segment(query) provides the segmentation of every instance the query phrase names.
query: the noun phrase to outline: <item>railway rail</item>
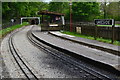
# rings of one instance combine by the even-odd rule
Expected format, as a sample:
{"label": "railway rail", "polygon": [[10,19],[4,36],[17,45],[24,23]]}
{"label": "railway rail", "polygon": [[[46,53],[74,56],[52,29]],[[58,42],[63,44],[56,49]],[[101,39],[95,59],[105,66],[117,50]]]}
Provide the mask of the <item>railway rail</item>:
{"label": "railway rail", "polygon": [[[88,79],[92,80],[90,79],[95,80],[118,80],[113,78],[113,77],[103,74],[98,71],[88,67],[81,62],[82,63],[75,61],[77,60],[75,60],[70,56],[64,53],[49,46],[42,41],[41,41],[36,37],[32,34],[32,29],[34,28],[31,28],[31,30],[27,32],[27,36],[26,36],[31,43],[38,48],[44,52],[48,54],[49,54],[55,58],[60,60],[63,63],[67,64],[69,68],[70,67],[74,67],[74,69],[75,69],[80,72],[77,74],[80,74],[80,78],[83,78],[88,80]],[[9,49],[11,53],[17,64],[25,76],[25,78],[27,78],[29,80],[33,79],[35,80],[39,80],[38,78],[32,71],[29,67],[24,61],[19,54],[16,47],[15,47],[13,39],[14,35],[18,32],[16,32],[12,34],[11,35],[9,38],[8,43]]]}
{"label": "railway rail", "polygon": [[[86,66],[85,65],[71,59],[70,60],[70,56],[65,57],[65,54],[54,49],[52,48],[51,50],[51,47],[50,47],[43,43],[45,42],[41,41],[36,37],[32,34],[32,28],[27,34],[27,36],[29,40],[32,44],[36,46],[40,49],[47,53],[48,53],[57,58],[58,58],[63,62],[68,62],[66,64],[70,65],[71,67],[71,65],[75,67],[79,70],[81,74],[85,74],[84,75],[80,77],[84,78],[89,79],[89,78],[95,80],[93,79],[97,80],[95,79],[100,80],[116,80],[107,75],[101,73],[93,69]],[[59,53],[61,54],[56,54]]]}
{"label": "railway rail", "polygon": [[14,45],[13,40],[14,39],[12,39],[15,34],[16,33],[18,32],[16,32],[12,34],[9,38],[8,42],[10,51],[13,57],[21,70],[25,76],[28,80],[34,80],[32,79],[37,80],[38,80],[37,76],[32,72],[32,69],[31,71],[28,65],[27,67],[27,65],[22,59],[18,53],[17,50]]}

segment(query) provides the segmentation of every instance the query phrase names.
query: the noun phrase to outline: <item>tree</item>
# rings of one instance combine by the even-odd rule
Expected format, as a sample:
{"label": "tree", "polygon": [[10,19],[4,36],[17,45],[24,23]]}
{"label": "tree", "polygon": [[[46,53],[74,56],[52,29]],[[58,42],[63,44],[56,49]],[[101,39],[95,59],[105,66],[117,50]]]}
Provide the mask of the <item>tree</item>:
{"label": "tree", "polygon": [[32,16],[30,17],[37,16],[37,14],[36,13],[41,10],[48,8],[48,3],[40,2],[3,2],[2,5],[2,16],[3,20],[10,20],[12,18],[19,18],[23,16],[26,17]]}
{"label": "tree", "polygon": [[65,2],[50,2],[49,5],[49,11],[51,11],[61,13],[66,13],[68,11],[69,7],[69,3]]}
{"label": "tree", "polygon": [[95,20],[96,16],[98,16],[100,14],[100,10],[99,3],[93,2],[74,2],[72,6],[72,10],[73,20],[76,21],[93,21],[94,18]]}
{"label": "tree", "polygon": [[111,18],[116,20],[120,20],[120,2],[113,2],[109,3],[107,10],[108,18]]}

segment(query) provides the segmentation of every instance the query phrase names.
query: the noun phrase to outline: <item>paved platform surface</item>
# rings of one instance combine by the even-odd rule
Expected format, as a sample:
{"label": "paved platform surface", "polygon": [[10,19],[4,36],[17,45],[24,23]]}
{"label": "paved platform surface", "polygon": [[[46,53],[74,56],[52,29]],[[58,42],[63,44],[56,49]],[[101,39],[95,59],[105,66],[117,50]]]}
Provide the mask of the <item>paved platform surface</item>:
{"label": "paved platform surface", "polygon": [[65,34],[63,34],[58,31],[53,31],[55,32],[52,31],[50,32],[49,33],[55,36],[69,40],[74,42],[82,44],[86,46],[87,46],[98,49],[104,51],[117,55],[119,55],[120,57],[120,46],[118,46],[106,43],[100,42],[95,40],[91,40],[83,38],[73,36]]}
{"label": "paved platform surface", "polygon": [[[110,53],[95,49],[82,45],[79,44],[74,42],[62,39],[58,37],[56,37],[52,35],[47,33],[48,32],[43,32],[37,31],[37,27],[34,27],[34,29],[32,33],[33,35],[46,42],[47,43],[48,43],[55,46],[59,47],[63,49],[65,49],[76,54],[83,56],[96,61],[99,62],[106,64],[113,67],[118,70],[120,70],[120,66],[119,61],[120,61],[120,57],[115,55],[111,54]],[[72,38],[75,36],[66,36]],[[117,50],[117,47],[116,48]]]}

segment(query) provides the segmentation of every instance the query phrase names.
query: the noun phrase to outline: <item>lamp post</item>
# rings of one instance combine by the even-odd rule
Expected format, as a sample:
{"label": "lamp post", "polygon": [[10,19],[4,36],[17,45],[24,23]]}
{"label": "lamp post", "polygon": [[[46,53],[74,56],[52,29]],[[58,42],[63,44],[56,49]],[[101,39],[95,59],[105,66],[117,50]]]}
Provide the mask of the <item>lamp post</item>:
{"label": "lamp post", "polygon": [[71,0],[69,6],[70,4],[70,30],[72,33],[72,2]]}

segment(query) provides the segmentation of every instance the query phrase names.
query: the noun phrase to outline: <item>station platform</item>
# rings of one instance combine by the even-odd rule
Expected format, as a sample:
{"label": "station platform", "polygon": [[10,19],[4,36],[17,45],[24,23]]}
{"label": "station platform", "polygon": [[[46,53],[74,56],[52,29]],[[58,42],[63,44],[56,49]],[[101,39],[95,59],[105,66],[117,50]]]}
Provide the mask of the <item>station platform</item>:
{"label": "station platform", "polygon": [[120,56],[120,46],[115,45],[101,42],[94,40],[87,39],[73,36],[65,34],[62,33],[58,31],[54,32],[50,31],[52,32],[48,32],[53,35],[61,38],[64,39],[72,41],[76,43],[78,43],[86,46],[100,50],[111,53],[112,54]]}
{"label": "station platform", "polygon": [[[120,65],[119,60],[120,62],[120,57],[117,55],[111,54],[111,53],[100,50],[93,48],[92,48],[88,46],[82,45],[78,43],[76,43],[75,40],[77,40],[78,41],[86,41],[88,40],[81,39],[81,40],[77,37],[63,34],[59,33],[61,32],[44,32],[38,31],[37,27],[34,27],[32,32],[32,36],[33,35],[38,38],[39,38],[39,40],[43,41],[48,44],[55,47],[62,49],[60,50],[65,50],[72,53],[77,55],[79,56],[86,57],[84,58],[89,59],[93,61],[107,65],[112,67],[115,68],[115,69],[120,71]],[[108,43],[108,46],[104,44],[101,44],[101,43],[97,44],[97,42],[91,40],[91,44],[93,42],[94,44],[99,45],[99,44],[102,45],[101,46],[106,48],[106,46],[109,48],[111,48],[117,51],[118,50],[118,46],[115,46],[110,44],[110,46]],[[65,39],[65,38],[72,39],[74,40],[75,41],[73,41],[69,40],[71,41]],[[63,38],[62,40],[60,36],[65,37],[64,40]],[[57,35],[57,37],[52,35],[50,35],[52,34]],[[50,34],[48,33],[52,33]],[[112,48],[113,47],[115,48]]]}

